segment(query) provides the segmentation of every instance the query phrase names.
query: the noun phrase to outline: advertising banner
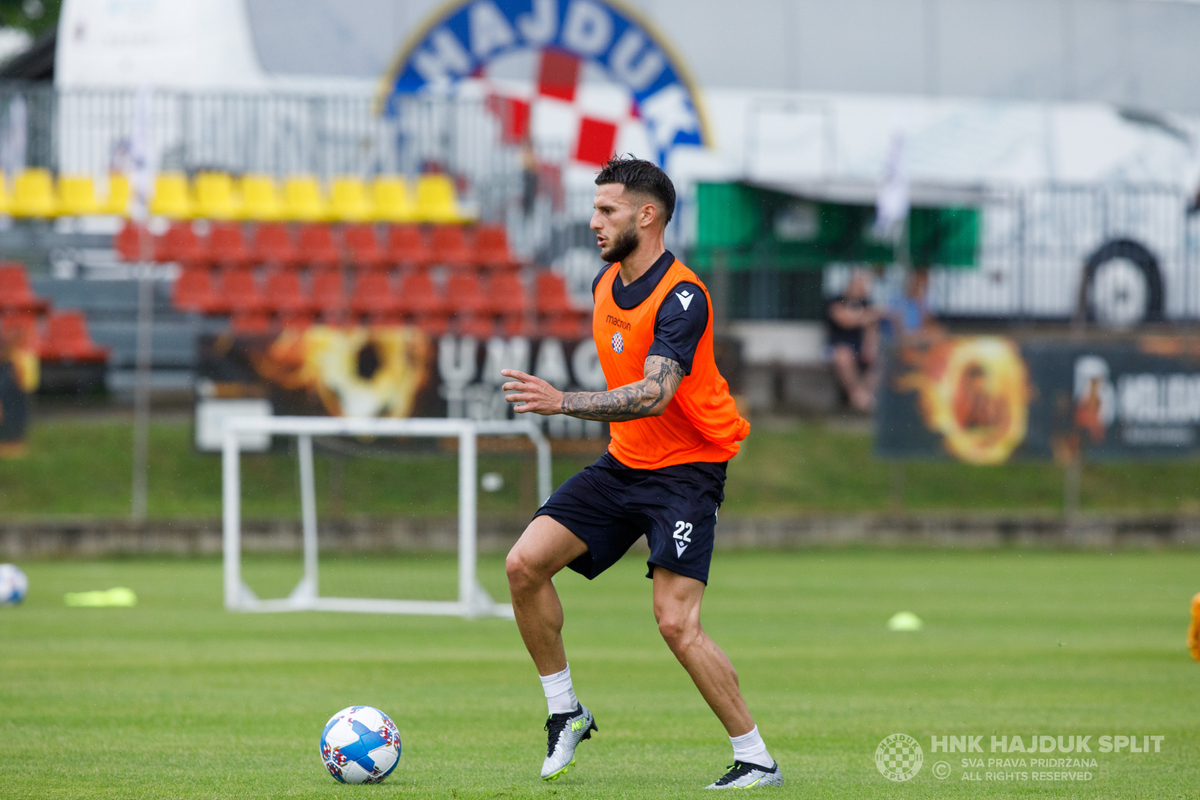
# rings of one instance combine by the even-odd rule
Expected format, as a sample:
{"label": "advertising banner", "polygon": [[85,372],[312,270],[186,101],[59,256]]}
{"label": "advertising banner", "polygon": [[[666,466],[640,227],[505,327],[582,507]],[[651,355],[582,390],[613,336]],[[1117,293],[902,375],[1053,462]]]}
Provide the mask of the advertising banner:
{"label": "advertising banner", "polygon": [[[223,413],[395,417],[462,417],[479,420],[508,419],[514,416],[502,393],[500,369],[511,368],[535,374],[562,390],[602,391],[606,385],[593,341],[519,337],[480,339],[449,334],[434,339],[413,326],[355,327],[313,326],[306,330],[259,336],[216,335],[200,339],[196,418],[197,445],[204,450],[220,449],[219,423]],[[554,416],[536,418],[549,436],[562,439],[603,438],[608,434],[604,423]]]}
{"label": "advertising banner", "polygon": [[1005,337],[949,337],[892,349],[887,359],[876,420],[876,454],[887,459],[947,458],[973,464],[996,464],[1015,459],[1053,460],[1192,457],[1200,450],[1200,338],[1152,336],[1121,342],[1030,341],[1021,343]]}

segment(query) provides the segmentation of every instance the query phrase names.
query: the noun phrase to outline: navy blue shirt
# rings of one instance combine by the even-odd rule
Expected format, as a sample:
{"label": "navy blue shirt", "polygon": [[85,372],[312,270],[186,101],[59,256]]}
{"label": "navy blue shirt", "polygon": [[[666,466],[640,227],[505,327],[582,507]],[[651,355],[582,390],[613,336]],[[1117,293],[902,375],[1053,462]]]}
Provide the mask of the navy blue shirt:
{"label": "navy blue shirt", "polygon": [[[659,307],[656,317],[653,342],[647,355],[659,355],[676,361],[683,367],[685,374],[690,374],[696,349],[707,326],[709,311],[706,297],[700,286],[690,281],[684,281],[675,285]],[[629,310],[645,302],[654,291],[675,259],[671,251],[664,251],[663,255],[640,277],[628,285],[624,284],[618,273],[612,284],[613,297],[618,307]],[[592,289],[593,297],[601,278],[613,264],[607,264],[595,278]]]}

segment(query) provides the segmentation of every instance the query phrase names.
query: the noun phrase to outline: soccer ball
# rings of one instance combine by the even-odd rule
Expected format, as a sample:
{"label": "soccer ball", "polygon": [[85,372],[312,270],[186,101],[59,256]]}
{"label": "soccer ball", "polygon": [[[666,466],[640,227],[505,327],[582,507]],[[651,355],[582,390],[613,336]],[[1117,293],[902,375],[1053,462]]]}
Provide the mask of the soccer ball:
{"label": "soccer ball", "polygon": [[340,782],[352,784],[369,784],[381,782],[396,768],[401,752],[401,743],[397,728],[390,718],[378,709],[368,706],[351,706],[335,714],[325,725],[320,740],[321,757],[332,777]]}
{"label": "soccer ball", "polygon": [[28,589],[28,581],[24,572],[17,566],[10,564],[0,564],[0,606],[7,605],[15,605],[21,603],[27,595]]}

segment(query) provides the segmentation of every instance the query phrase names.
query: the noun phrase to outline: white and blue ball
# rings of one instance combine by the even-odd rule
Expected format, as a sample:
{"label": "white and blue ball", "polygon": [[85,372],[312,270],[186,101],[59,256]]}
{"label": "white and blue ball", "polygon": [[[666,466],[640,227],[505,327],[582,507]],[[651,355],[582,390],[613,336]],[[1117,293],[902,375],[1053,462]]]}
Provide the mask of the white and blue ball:
{"label": "white and blue ball", "polygon": [[401,754],[401,742],[396,726],[386,714],[372,706],[351,706],[335,714],[325,725],[320,740],[321,757],[332,777],[340,782],[351,784],[369,784],[381,782],[395,769]]}
{"label": "white and blue ball", "polygon": [[10,564],[0,564],[0,606],[19,604],[24,600],[28,592],[28,580],[24,572],[17,566]]}

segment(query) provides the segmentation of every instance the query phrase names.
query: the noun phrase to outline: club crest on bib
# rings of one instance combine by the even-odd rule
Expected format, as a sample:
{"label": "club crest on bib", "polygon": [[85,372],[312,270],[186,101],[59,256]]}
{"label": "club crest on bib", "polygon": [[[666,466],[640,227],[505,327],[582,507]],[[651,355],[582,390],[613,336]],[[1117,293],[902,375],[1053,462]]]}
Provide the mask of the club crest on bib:
{"label": "club crest on bib", "polygon": [[615,332],[612,336],[611,341],[611,345],[614,352],[619,353],[623,352],[624,346],[623,338],[620,332]]}

